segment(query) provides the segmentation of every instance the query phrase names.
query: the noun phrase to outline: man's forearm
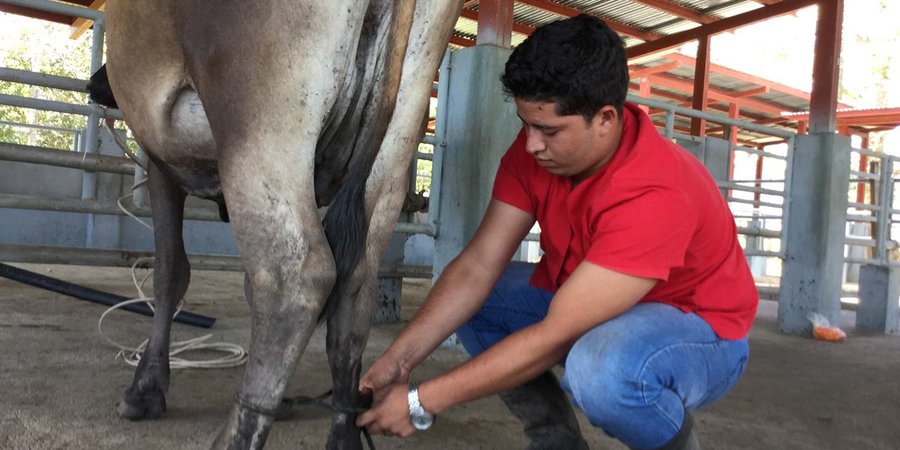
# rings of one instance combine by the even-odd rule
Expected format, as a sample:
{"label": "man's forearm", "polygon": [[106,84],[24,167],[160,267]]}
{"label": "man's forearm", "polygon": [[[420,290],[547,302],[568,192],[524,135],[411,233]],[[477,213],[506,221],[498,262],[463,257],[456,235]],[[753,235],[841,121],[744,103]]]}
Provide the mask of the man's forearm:
{"label": "man's forearm", "polygon": [[409,371],[425,358],[442,342],[454,332],[481,307],[499,275],[497,269],[491,270],[470,259],[474,259],[462,254],[448,265],[420,308],[410,323],[403,329],[387,351],[386,355],[396,359]]}
{"label": "man's forearm", "polygon": [[556,365],[565,357],[571,343],[563,339],[559,333],[554,333],[542,322],[523,329],[502,340],[479,355],[445,374],[422,383],[419,390],[422,403],[431,413],[440,413],[453,406],[501,392],[526,382]]}

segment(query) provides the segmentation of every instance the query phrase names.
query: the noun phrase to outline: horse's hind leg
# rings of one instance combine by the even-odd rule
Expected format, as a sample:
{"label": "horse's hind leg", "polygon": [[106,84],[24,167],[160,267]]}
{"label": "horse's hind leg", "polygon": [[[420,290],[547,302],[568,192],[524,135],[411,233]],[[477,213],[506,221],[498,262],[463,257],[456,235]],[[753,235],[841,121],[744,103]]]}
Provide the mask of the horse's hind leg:
{"label": "horse's hind leg", "polygon": [[332,414],[332,427],[327,446],[329,450],[353,450],[361,448],[358,429],[355,424],[357,414],[356,409],[360,407],[358,390],[360,375],[362,353],[365,348],[375,305],[377,279],[368,269],[365,261],[361,261],[353,276],[342,289],[346,291],[340,298],[332,300],[338,302],[327,323],[327,352],[333,378],[333,404],[335,409]]}
{"label": "horse's hind leg", "polygon": [[169,349],[171,324],[178,303],[186,292],[190,277],[190,268],[184,249],[182,234],[183,210],[186,195],[177,182],[158,168],[151,160],[149,170],[149,190],[151,196],[155,243],[154,285],[155,311],[148,345],[135,372],[132,384],[126,391],[118,409],[119,415],[131,420],[152,419],[161,416],[166,410],[165,394],[169,384]]}

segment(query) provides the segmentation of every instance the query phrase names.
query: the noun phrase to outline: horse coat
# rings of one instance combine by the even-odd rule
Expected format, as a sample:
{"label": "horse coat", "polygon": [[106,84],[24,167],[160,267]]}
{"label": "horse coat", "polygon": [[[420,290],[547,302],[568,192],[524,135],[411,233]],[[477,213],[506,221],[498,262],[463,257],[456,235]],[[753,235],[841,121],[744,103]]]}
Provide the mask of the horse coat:
{"label": "horse coat", "polygon": [[[181,234],[185,195],[193,194],[225,204],[246,272],[245,291],[251,307],[252,329],[249,360],[231,412],[213,445],[217,448],[262,448],[292,372],[319,319],[328,321],[328,355],[333,377],[335,410],[328,448],[360,448],[359,430],[354,425],[361,357],[374,308],[377,268],[406,192],[407,167],[417,146],[433,77],[462,4],[461,0],[274,0],[270,1],[134,0],[108,2],[107,11],[109,80],[119,107],[150,159],[149,180],[156,246],[155,298],[158,304],[148,348],[119,407],[119,414],[133,420],[159,417],[166,409],[165,394],[169,382],[168,350],[171,316],[191,277]],[[321,206],[329,206],[323,221],[317,211]]]}

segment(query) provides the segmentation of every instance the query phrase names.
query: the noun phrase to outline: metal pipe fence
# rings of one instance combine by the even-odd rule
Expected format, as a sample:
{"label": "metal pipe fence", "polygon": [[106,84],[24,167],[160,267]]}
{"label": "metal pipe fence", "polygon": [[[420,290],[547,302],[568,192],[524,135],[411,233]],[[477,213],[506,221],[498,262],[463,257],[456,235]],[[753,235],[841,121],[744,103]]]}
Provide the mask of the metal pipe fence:
{"label": "metal pipe fence", "polygon": [[729,145],[729,157],[733,159],[742,154],[768,163],[768,169],[751,177],[735,175],[733,167],[725,179],[717,179],[717,184],[722,190],[737,222],[738,233],[742,238],[746,256],[784,259],[784,244],[787,229],[785,221],[789,206],[787,198],[790,187],[791,166],[793,158],[795,133],[787,130],[757,124],[712,113],[704,112],[630,95],[628,100],[638,104],[665,111],[666,117],[661,134],[672,139],[682,136],[675,131],[675,116],[701,119],[726,127],[734,127],[774,138],[782,142],[761,148],[751,148],[739,145]]}
{"label": "metal pipe fence", "polygon": [[855,201],[848,201],[847,220],[847,232],[845,240],[845,261],[848,265],[848,272],[854,271],[856,264],[900,265],[896,260],[900,255],[891,255],[900,252],[900,246],[895,239],[894,230],[900,220],[894,188],[896,180],[894,174],[899,158],[895,156],[860,148],[851,148],[851,177],[848,188],[850,194],[856,194]]}

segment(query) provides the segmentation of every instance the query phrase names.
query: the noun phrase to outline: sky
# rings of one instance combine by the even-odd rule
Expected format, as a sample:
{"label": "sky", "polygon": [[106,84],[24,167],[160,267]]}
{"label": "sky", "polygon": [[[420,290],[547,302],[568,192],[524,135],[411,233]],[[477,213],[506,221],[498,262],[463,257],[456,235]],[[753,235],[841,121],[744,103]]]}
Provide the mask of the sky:
{"label": "sky", "polygon": [[[818,7],[811,6],[783,16],[715,36],[710,45],[711,58],[713,62],[775,81],[807,92],[811,91],[814,41]],[[841,85],[844,89],[840,100],[855,107],[900,106],[900,86],[887,86],[887,96],[879,102],[876,93],[876,77],[872,74],[873,67],[888,64],[888,76],[894,80],[900,80],[900,12],[900,0],[845,0],[841,63]],[[683,47],[683,53],[695,56],[696,44]]]}

